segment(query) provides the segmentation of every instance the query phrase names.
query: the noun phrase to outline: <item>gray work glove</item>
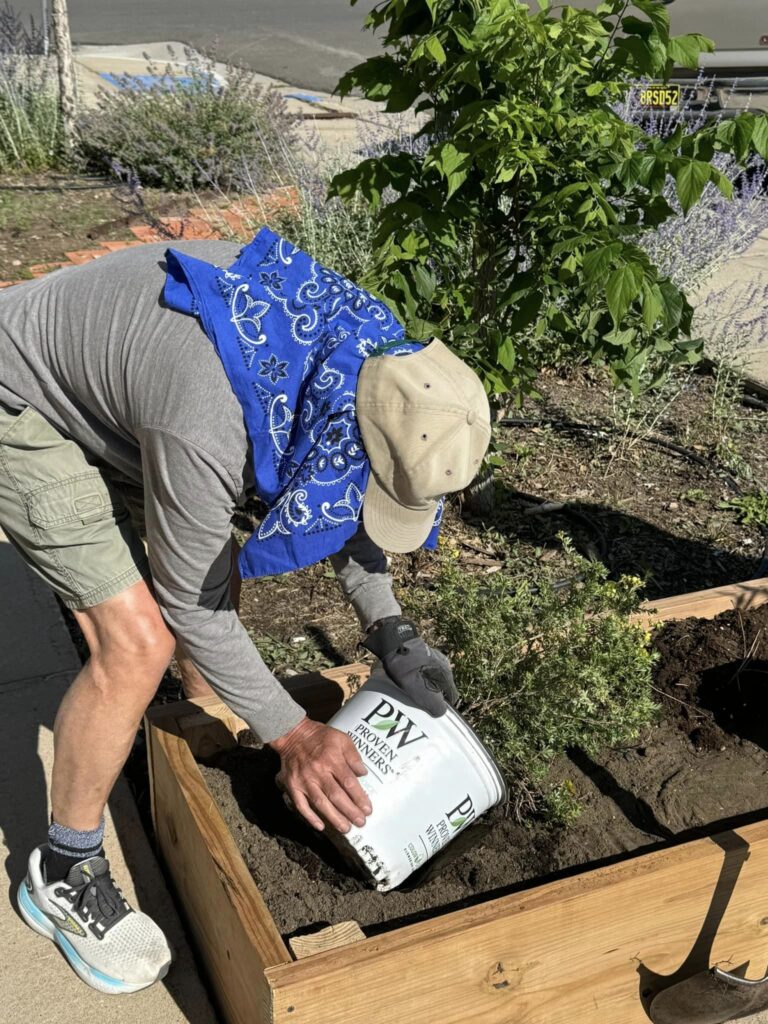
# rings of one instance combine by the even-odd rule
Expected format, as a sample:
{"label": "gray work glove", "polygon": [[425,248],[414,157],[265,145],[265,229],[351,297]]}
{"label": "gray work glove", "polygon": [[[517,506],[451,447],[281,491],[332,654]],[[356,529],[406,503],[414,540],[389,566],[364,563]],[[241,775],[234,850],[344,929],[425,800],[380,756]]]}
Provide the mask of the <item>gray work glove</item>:
{"label": "gray work glove", "polygon": [[430,648],[420,636],[416,624],[399,616],[391,616],[374,624],[362,645],[380,659],[389,678],[418,706],[434,717],[440,717],[459,698],[449,661],[440,651]]}

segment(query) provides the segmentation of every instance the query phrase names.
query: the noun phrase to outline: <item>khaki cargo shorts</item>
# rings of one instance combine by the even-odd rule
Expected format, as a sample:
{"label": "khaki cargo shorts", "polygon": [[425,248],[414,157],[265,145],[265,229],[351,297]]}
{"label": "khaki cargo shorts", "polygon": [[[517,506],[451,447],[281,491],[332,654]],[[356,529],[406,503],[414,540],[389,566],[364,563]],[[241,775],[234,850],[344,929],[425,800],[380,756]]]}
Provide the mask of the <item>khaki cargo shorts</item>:
{"label": "khaki cargo shorts", "polygon": [[105,476],[103,471],[92,464],[81,447],[63,436],[31,407],[18,414],[0,405],[0,526],[31,569],[51,586],[67,607],[80,610],[92,607],[150,576],[146,552],[136,523],[131,519],[131,493]]}

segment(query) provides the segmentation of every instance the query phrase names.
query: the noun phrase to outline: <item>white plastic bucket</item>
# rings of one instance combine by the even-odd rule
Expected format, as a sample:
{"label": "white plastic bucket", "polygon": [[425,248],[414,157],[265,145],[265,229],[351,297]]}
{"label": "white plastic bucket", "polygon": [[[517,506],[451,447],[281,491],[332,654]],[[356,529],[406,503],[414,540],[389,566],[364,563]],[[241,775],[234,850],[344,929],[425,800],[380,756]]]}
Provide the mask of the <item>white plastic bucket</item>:
{"label": "white plastic bucket", "polygon": [[352,856],[373,879],[379,891],[386,892],[398,886],[482,814],[506,798],[506,785],[495,763],[479,739],[453,708],[437,719],[410,703],[402,692],[381,672],[376,672],[328,723],[351,737],[369,773],[360,780],[370,799],[374,810],[362,828],[352,827],[348,834],[338,837],[337,845]]}

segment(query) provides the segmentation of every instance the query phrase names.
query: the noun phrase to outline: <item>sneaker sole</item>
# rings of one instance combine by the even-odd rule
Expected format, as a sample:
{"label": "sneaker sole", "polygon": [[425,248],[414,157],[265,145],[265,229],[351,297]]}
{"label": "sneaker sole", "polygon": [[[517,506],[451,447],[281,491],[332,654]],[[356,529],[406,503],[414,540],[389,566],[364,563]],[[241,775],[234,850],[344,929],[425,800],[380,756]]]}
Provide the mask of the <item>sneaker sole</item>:
{"label": "sneaker sole", "polygon": [[170,960],[161,967],[157,975],[152,981],[136,984],[113,978],[87,964],[64,934],[42,913],[32,900],[27,889],[26,884],[22,882],[17,892],[18,909],[25,923],[36,932],[54,942],[60,949],[66,959],[79,978],[91,987],[104,994],[115,995],[134,993],[149,987],[166,976],[171,964]]}

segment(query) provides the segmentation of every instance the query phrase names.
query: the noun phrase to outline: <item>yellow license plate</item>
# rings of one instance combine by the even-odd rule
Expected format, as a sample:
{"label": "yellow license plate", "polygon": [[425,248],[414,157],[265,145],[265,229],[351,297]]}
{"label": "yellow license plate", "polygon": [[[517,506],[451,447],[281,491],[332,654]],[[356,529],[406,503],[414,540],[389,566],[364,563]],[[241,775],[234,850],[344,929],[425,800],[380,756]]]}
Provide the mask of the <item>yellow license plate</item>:
{"label": "yellow license plate", "polygon": [[641,88],[639,92],[639,101],[641,106],[658,110],[670,110],[679,108],[681,91],[679,86],[673,85],[652,85]]}

